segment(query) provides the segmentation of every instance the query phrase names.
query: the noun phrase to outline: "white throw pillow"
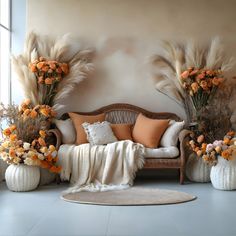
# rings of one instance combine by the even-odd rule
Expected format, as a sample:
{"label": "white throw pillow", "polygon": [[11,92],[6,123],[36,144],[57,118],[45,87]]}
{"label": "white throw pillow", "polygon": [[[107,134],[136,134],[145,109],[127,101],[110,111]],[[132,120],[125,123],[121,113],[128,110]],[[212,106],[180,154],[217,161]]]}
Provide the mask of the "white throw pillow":
{"label": "white throw pillow", "polygon": [[98,122],[91,124],[90,124],[86,122],[82,124],[83,127],[87,135],[87,138],[91,145],[102,145],[118,141],[114,134],[110,126],[110,123],[106,121],[103,122]]}
{"label": "white throw pillow", "polygon": [[55,119],[54,122],[55,123],[57,127],[60,131],[62,135],[62,142],[65,144],[74,144],[75,142],[76,136],[76,132],[73,123],[71,119],[63,120],[59,120]]}
{"label": "white throw pillow", "polygon": [[164,147],[177,146],[178,138],[178,136],[180,132],[184,127],[185,122],[184,121],[180,122],[177,122],[173,120],[171,120],[169,124],[169,126],[166,130],[161,139],[160,146]]}

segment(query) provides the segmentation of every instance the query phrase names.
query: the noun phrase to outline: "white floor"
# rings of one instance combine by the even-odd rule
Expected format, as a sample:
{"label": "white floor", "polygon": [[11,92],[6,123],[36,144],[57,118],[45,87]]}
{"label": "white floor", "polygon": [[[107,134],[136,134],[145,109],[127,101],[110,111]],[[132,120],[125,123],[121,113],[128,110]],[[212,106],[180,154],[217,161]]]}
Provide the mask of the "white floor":
{"label": "white floor", "polygon": [[100,235],[135,236],[194,236],[236,236],[236,191],[220,191],[216,190],[209,184],[195,184],[191,183],[180,186],[176,180],[145,179],[139,178],[135,183],[136,185],[149,186],[160,188],[171,189],[187,192],[197,196],[197,200],[181,204],[157,206],[107,206],[85,205],[66,202],[60,199],[60,193],[69,186],[66,184],[43,186],[32,192],[18,193],[10,192],[4,183],[0,183],[0,236],[34,235],[43,236],[71,236],[80,235],[85,236],[89,235],[94,236]]}

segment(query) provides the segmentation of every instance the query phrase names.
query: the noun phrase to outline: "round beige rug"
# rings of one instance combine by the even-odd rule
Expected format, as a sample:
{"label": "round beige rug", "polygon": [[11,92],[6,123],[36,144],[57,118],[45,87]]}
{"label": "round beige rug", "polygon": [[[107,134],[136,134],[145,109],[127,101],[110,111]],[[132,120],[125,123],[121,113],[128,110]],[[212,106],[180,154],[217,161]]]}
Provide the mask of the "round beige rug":
{"label": "round beige rug", "polygon": [[191,201],[197,198],[196,197],[187,193],[177,191],[161,189],[136,187],[132,187],[124,190],[111,191],[101,192],[86,192],[70,193],[63,196],[62,197],[63,200],[71,202],[84,204],[107,205],[113,205],[117,206],[121,205],[125,206],[129,205],[153,205],[174,204],[181,203]]}

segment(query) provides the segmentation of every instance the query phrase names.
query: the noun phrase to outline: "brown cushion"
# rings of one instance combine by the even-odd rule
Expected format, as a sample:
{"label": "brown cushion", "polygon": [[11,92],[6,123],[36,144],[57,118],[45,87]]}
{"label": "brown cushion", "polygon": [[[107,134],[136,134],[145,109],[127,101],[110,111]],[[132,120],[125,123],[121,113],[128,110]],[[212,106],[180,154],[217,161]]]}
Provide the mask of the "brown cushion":
{"label": "brown cushion", "polygon": [[158,147],[160,139],[167,128],[169,123],[169,120],[165,120],[151,119],[146,117],[142,114],[139,114],[136,120],[133,130],[132,135],[135,142],[143,144],[146,147],[150,148],[154,148]]}
{"label": "brown cushion", "polygon": [[79,146],[79,144],[88,143],[87,136],[82,125],[84,122],[93,123],[97,122],[101,122],[105,120],[105,114],[103,113],[98,115],[90,116],[85,115],[81,115],[74,113],[68,113],[73,122],[74,126],[76,130],[76,134],[77,138],[76,137],[76,142]]}
{"label": "brown cushion", "polygon": [[130,141],[134,140],[132,138],[132,124],[111,124],[111,127],[114,134],[118,140],[132,140]]}

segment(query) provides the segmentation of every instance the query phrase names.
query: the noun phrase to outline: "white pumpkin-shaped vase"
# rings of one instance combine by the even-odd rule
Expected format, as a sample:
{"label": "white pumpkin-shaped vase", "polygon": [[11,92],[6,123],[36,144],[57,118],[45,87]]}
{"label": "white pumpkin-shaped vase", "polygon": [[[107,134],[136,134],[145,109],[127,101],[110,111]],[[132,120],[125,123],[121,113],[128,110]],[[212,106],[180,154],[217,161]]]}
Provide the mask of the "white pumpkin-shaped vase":
{"label": "white pumpkin-shaped vase", "polygon": [[30,166],[23,164],[16,165],[12,164],[6,169],[5,177],[7,186],[9,190],[18,192],[29,191],[36,189],[39,184],[40,178],[40,172],[39,167],[35,166]]}
{"label": "white pumpkin-shaped vase", "polygon": [[233,159],[228,161],[220,156],[218,156],[218,161],[217,165],[212,167],[210,175],[211,181],[214,188],[221,190],[232,190],[236,189],[236,157],[233,157]]}
{"label": "white pumpkin-shaped vase", "polygon": [[186,175],[190,181],[203,183],[210,182],[210,176],[211,166],[207,165],[203,160],[202,158],[197,157],[195,153],[192,153],[189,157],[186,166]]}

